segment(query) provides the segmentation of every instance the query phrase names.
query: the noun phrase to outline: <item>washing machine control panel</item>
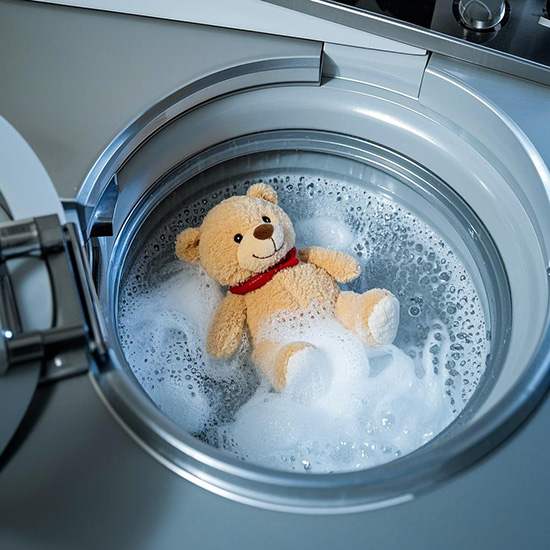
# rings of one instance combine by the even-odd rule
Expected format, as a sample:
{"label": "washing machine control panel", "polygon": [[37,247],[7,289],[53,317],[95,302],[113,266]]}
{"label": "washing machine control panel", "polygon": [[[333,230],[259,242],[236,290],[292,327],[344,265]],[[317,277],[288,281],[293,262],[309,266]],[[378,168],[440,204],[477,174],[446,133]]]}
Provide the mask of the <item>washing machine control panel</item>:
{"label": "washing machine control panel", "polygon": [[341,24],[471,62],[550,85],[550,0],[421,0],[417,2],[409,2],[401,0],[263,0]]}

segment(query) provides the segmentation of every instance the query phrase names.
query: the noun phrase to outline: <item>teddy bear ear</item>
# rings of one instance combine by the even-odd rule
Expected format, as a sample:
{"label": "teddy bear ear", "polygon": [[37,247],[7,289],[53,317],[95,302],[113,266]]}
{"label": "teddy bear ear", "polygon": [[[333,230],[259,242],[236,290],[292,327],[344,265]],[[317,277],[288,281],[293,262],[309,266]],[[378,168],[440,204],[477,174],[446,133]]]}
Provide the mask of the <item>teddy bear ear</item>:
{"label": "teddy bear ear", "polygon": [[199,262],[199,252],[200,230],[199,228],[188,228],[183,231],[177,236],[175,246],[176,256],[183,261],[192,262]]}
{"label": "teddy bear ear", "polygon": [[277,195],[273,187],[267,184],[261,182],[253,185],[249,188],[247,192],[247,196],[252,197],[261,198],[272,203],[277,204]]}

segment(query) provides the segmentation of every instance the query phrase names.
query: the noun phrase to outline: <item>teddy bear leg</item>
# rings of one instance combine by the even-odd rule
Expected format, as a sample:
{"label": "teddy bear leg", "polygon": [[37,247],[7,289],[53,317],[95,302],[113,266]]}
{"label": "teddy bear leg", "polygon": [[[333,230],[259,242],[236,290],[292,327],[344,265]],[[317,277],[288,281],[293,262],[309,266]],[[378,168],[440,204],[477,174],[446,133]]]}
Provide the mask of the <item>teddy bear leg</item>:
{"label": "teddy bear leg", "polygon": [[372,346],[390,344],[395,338],[399,322],[399,302],[391,292],[381,289],[373,289],[363,294],[359,294],[349,291],[341,292],[337,299],[335,311],[337,319],[347,328],[361,336],[365,342]]}
{"label": "teddy bear leg", "polygon": [[255,345],[252,355],[252,359],[266,377],[272,384],[276,391],[281,392],[283,391],[288,380],[296,372],[289,372],[288,368],[291,358],[299,352],[310,349],[313,350],[317,348],[306,342],[294,342],[284,345],[276,342],[266,341],[262,341]]}

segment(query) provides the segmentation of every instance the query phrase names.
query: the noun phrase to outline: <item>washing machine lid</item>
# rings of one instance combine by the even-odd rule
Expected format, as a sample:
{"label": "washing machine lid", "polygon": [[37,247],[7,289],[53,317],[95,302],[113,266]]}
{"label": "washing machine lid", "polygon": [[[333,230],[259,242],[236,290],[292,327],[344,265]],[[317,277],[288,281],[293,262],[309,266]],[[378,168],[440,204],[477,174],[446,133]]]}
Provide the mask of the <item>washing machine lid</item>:
{"label": "washing machine lid", "polygon": [[[41,367],[40,361],[32,361],[8,369],[5,341],[13,335],[9,320],[6,316],[6,301],[12,293],[16,299],[18,312],[26,330],[37,330],[50,324],[53,316],[53,307],[48,272],[43,262],[35,258],[17,258],[6,262],[0,260],[0,450],[1,456],[20,424],[30,404],[37,386]],[[45,169],[32,149],[19,133],[0,115],[0,223],[18,219],[23,219],[55,213],[64,222],[63,209],[55,188]],[[0,237],[0,258],[4,257]]]}
{"label": "washing machine lid", "polygon": [[56,213],[61,221],[65,220],[64,212],[55,188],[46,170],[30,146],[14,127],[0,115],[0,191],[12,214],[14,219],[19,219]]}

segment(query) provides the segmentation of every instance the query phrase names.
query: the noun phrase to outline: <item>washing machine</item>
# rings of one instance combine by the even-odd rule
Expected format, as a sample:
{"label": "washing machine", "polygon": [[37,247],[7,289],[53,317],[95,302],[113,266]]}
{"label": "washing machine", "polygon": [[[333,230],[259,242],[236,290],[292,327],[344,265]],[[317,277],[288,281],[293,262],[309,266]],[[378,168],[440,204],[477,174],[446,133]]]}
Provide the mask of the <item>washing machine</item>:
{"label": "washing machine", "polygon": [[[550,379],[550,21],[547,4],[536,0],[497,2],[434,0],[417,4],[387,1],[271,0],[140,2],[87,0],[58,2],[0,1],[0,189],[2,194],[0,236],[1,321],[0,362],[0,547],[9,549],[138,548],[332,548],[336,546],[398,548],[547,548],[550,534],[549,401],[545,397]],[[119,331],[120,296],[129,265],[159,221],[222,181],[228,186],[284,173],[367,182],[376,193],[405,206],[429,221],[460,255],[479,292],[491,346],[484,375],[452,425],[418,450],[376,467],[335,473],[285,471],[242,461],[209,445],[170,418],[151,399],[128,364]],[[402,318],[416,313],[402,303]],[[191,222],[182,219],[172,232]],[[287,181],[278,181],[281,196]]]}

